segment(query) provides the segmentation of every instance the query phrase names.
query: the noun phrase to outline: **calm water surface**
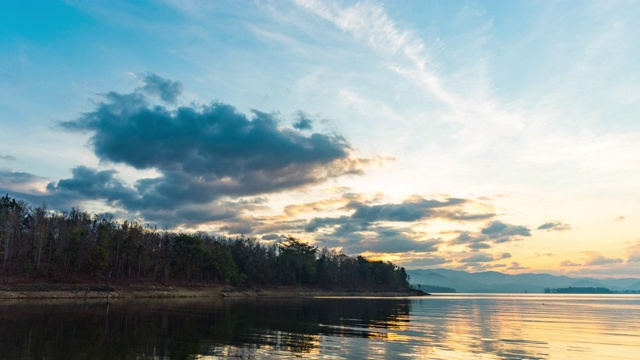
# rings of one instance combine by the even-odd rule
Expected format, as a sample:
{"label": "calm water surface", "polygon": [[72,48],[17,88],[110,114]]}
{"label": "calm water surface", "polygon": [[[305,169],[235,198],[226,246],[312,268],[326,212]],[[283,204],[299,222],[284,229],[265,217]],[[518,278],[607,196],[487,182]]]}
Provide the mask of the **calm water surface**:
{"label": "calm water surface", "polygon": [[0,301],[0,359],[208,359],[225,358],[262,359],[281,358],[336,359],[640,359],[640,295],[509,295],[457,294],[415,298],[387,298],[245,299],[200,299],[119,301],[108,303],[100,301]]}

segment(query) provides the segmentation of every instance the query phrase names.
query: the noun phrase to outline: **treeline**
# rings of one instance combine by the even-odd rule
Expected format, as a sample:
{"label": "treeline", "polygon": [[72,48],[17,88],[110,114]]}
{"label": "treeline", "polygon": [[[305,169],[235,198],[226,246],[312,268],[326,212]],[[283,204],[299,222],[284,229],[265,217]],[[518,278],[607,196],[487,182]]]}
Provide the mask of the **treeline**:
{"label": "treeline", "polygon": [[613,294],[614,292],[608,288],[600,287],[566,287],[564,288],[545,288],[543,292],[548,293],[573,294]]}
{"label": "treeline", "polygon": [[413,286],[418,290],[423,291],[429,293],[455,293],[456,291],[454,288],[442,286],[435,285],[417,284]]}
{"label": "treeline", "polygon": [[320,249],[290,237],[278,243],[262,243],[251,237],[225,237],[201,233],[189,234],[158,230],[135,221],[118,221],[108,214],[95,215],[73,208],[67,212],[49,211],[45,205],[34,207],[6,196],[0,198],[0,252],[3,274],[43,278],[63,282],[89,277],[109,282],[127,279],[138,279],[156,282],[174,281],[187,282],[206,282],[239,286],[255,286],[292,285],[347,289],[404,290],[409,289],[408,277],[404,269],[387,262],[369,260],[361,256],[353,257],[324,248]]}

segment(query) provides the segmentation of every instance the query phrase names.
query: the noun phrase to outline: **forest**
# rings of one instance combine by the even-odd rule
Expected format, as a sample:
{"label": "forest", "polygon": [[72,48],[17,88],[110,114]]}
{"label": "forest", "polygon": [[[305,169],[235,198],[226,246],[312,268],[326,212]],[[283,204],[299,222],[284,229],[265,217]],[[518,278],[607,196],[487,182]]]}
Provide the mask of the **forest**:
{"label": "forest", "polygon": [[68,211],[60,212],[47,209],[45,204],[35,207],[6,195],[0,198],[0,253],[2,264],[1,274],[65,283],[88,278],[107,283],[130,280],[138,280],[160,283],[166,282],[228,284],[235,286],[267,286],[290,285],[332,289],[409,290],[409,282],[405,269],[388,262],[347,255],[325,248],[319,249],[290,236],[279,242],[262,242],[253,237],[239,236],[235,237],[217,236],[205,233],[181,233],[166,231],[135,221],[120,221],[108,214],[90,214],[75,207]]}

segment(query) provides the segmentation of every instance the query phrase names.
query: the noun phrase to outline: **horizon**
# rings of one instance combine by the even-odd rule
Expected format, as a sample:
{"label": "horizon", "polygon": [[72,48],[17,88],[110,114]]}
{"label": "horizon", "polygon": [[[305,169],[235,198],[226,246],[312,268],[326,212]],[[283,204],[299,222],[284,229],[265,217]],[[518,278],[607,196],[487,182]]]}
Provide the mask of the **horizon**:
{"label": "horizon", "polygon": [[640,280],[640,276],[625,276],[621,277],[609,276],[606,275],[602,276],[591,276],[577,275],[557,274],[542,272],[528,272],[510,273],[506,273],[495,270],[487,270],[469,271],[456,269],[446,268],[420,268],[418,269],[410,269],[407,271],[419,271],[442,270],[448,270],[461,272],[465,272],[469,274],[474,274],[491,272],[506,275],[516,276],[519,275],[540,275],[563,276],[568,277],[574,279],[584,279],[607,280],[623,280],[625,279]]}
{"label": "horizon", "polygon": [[411,270],[437,268],[471,272],[532,273],[599,278],[640,278],[640,122],[637,118],[640,108],[640,41],[635,30],[640,4],[593,1],[575,3],[407,1],[293,1],[236,2],[164,1],[153,3],[71,1],[9,4],[0,17],[0,194],[62,212],[75,206],[92,213],[110,213],[120,220],[135,219],[175,231],[202,231],[227,236],[246,235],[268,242],[293,236],[313,245],[391,262]]}

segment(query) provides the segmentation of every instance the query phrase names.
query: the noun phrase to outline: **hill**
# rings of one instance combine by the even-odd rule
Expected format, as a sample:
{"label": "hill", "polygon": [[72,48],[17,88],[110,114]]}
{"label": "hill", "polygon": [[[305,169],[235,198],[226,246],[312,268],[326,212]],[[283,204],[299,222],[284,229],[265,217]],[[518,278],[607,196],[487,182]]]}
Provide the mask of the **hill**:
{"label": "hill", "polygon": [[443,269],[422,269],[418,270],[406,270],[410,278],[410,283],[414,285],[418,284],[448,287],[453,288],[458,292],[483,293],[544,293],[544,288],[591,287],[597,288],[602,287],[607,288],[613,291],[627,291],[640,289],[640,279],[636,278],[612,279],[578,278],[545,274],[525,273],[527,274],[510,275],[492,271],[472,273],[463,271]]}

